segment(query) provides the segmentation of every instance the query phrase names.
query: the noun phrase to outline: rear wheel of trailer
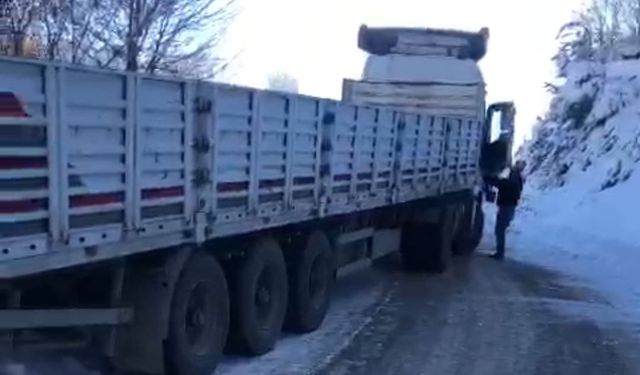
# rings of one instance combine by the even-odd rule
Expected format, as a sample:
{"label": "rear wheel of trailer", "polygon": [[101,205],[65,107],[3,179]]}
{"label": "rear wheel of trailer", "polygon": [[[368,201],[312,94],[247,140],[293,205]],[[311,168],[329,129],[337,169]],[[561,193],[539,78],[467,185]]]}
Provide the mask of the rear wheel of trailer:
{"label": "rear wheel of trailer", "polygon": [[247,354],[254,355],[264,354],[273,348],[280,336],[287,308],[288,290],[286,264],[280,246],[273,238],[267,237],[258,240],[248,248],[238,264],[230,266],[228,271],[231,288],[231,309],[232,313],[230,343],[234,348]]}
{"label": "rear wheel of trailer", "polygon": [[484,214],[482,204],[482,197],[479,195],[476,197],[471,196],[460,204],[460,214],[458,223],[454,238],[453,250],[454,254],[459,256],[470,255],[477,249],[481,240],[484,228]]}
{"label": "rear wheel of trailer", "polygon": [[451,259],[456,217],[456,206],[445,206],[441,208],[433,208],[423,217],[417,217],[402,226],[401,251],[402,258],[405,269],[412,272],[421,271],[440,273],[445,271],[448,267]]}
{"label": "rear wheel of trailer", "polygon": [[212,373],[221,357],[226,342],[229,325],[229,301],[226,282],[223,271],[213,256],[207,254],[199,253],[193,256],[185,265],[180,275],[174,290],[171,307],[165,355],[169,369],[172,373],[183,375],[203,375]]}
{"label": "rear wheel of trailer", "polygon": [[315,231],[292,242],[289,252],[290,261],[289,270],[289,303],[286,326],[296,332],[310,332],[318,328],[326,316],[330,303],[332,286],[334,282],[335,264],[331,243],[325,234],[320,231]]}

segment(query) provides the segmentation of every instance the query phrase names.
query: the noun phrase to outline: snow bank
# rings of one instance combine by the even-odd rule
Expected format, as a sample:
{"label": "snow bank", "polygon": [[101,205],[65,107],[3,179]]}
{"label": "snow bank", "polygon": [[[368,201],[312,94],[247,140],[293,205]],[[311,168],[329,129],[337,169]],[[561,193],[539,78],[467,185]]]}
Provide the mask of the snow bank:
{"label": "snow bank", "polygon": [[[619,324],[629,333],[629,323],[640,326],[640,289],[637,266],[640,262],[640,244],[632,244],[620,241],[612,235],[617,231],[615,223],[623,220],[614,221],[603,225],[606,231],[590,230],[589,226],[598,227],[603,223],[588,223],[588,218],[593,216],[587,205],[582,205],[584,212],[559,209],[568,205],[562,201],[563,196],[559,196],[554,200],[547,196],[547,205],[540,205],[539,197],[527,196],[519,210],[513,226],[509,230],[507,255],[508,261],[524,262],[557,272],[562,277],[562,285],[572,285],[578,290],[590,291],[584,294],[586,300],[576,305],[572,301],[558,300],[549,301],[547,307],[552,308],[563,315],[580,319],[587,318],[607,328],[615,328]],[[491,232],[494,224],[495,205],[486,205],[488,217],[483,248],[490,249],[495,248],[494,238]],[[554,212],[552,203],[555,203],[555,212],[567,219],[566,214],[579,221],[564,220],[569,224],[565,226],[559,218],[549,214]],[[593,207],[603,207],[608,203],[606,199],[594,204]],[[640,339],[640,330],[632,333],[636,339]]]}
{"label": "snow bank", "polygon": [[640,151],[640,60],[605,63],[585,62],[573,63],[567,67],[567,77],[558,87],[545,119],[538,124],[534,132],[534,136],[520,152],[529,161],[530,171],[527,202],[539,212],[540,219],[603,238],[614,239],[631,245],[640,244],[638,233],[638,216],[640,212]]}
{"label": "snow bank", "polygon": [[597,184],[593,177],[599,173],[590,174],[586,173],[578,176],[570,183],[560,188],[549,190],[528,189],[522,205],[525,210],[536,212],[535,219],[548,225],[553,225],[602,240],[610,240],[630,246],[640,246],[639,223],[638,216],[640,212],[640,175],[634,175],[627,181],[613,188],[602,191],[593,191],[588,188]]}

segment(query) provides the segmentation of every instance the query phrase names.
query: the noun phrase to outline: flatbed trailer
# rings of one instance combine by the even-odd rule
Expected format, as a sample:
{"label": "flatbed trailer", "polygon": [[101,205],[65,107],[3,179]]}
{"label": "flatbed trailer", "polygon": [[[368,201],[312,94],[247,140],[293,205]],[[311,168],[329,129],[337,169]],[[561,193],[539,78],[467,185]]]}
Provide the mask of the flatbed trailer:
{"label": "flatbed trailer", "polygon": [[399,250],[408,270],[444,272],[453,254],[469,254],[481,240],[482,222],[480,160],[488,138],[488,125],[483,118],[443,116],[214,83],[96,69],[42,61],[0,58],[0,338],[6,353],[53,341],[96,347],[120,370],[187,375],[211,373],[227,345],[254,356],[271,350],[283,328],[305,333],[319,327],[329,306],[331,287],[335,278],[370,264],[376,259]]}

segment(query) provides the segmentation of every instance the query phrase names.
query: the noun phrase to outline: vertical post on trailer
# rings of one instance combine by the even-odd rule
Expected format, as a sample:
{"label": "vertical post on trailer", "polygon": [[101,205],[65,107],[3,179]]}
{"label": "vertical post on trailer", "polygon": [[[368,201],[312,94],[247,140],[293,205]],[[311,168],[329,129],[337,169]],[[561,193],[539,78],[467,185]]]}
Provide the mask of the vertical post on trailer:
{"label": "vertical post on trailer", "polygon": [[56,91],[58,86],[56,68],[52,65],[48,65],[45,69],[45,92],[46,114],[46,134],[48,153],[48,159],[47,166],[48,170],[49,228],[49,233],[52,243],[58,243],[61,235],[59,210],[60,204],[60,188],[61,184],[59,167],[60,165],[60,155],[59,146],[61,142],[59,135],[59,130],[61,123],[59,120],[59,103],[56,99],[58,96]]}

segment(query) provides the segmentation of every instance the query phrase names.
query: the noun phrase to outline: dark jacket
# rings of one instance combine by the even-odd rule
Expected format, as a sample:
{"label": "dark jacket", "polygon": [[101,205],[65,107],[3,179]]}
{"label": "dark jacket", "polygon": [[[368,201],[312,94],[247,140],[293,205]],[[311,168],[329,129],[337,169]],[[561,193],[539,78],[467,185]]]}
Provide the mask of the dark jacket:
{"label": "dark jacket", "polygon": [[524,185],[524,181],[520,172],[512,170],[507,178],[493,178],[488,180],[487,182],[497,187],[498,189],[497,205],[500,207],[514,207],[518,205]]}

